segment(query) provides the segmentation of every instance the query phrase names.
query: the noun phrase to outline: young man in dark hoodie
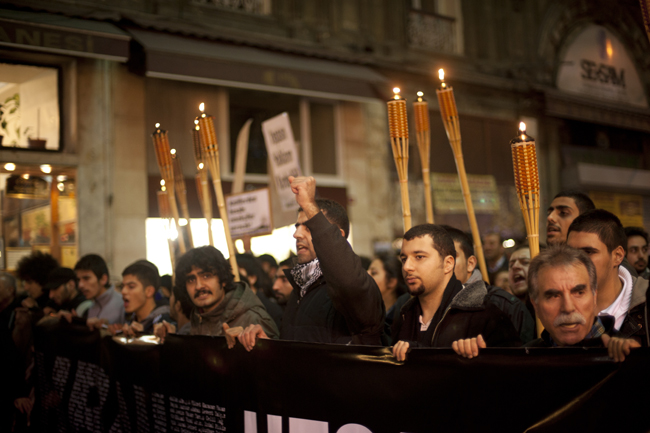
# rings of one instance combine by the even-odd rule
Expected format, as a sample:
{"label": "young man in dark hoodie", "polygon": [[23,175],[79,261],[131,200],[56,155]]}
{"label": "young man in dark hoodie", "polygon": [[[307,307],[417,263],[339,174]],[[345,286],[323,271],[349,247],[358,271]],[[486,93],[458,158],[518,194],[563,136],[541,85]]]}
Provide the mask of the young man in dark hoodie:
{"label": "young man in dark hoodie", "polygon": [[154,297],[160,285],[160,277],[157,267],[152,263],[145,260],[140,260],[126,267],[122,274],[122,296],[124,304],[124,309],[127,316],[127,323],[123,326],[119,324],[110,325],[109,328],[113,333],[120,328],[127,334],[141,333],[146,334],[153,334],[155,324],[160,323],[164,320],[170,321],[169,305],[157,305]]}
{"label": "young man in dark hoodie", "polygon": [[411,228],[404,236],[400,256],[403,266],[403,273],[409,292],[414,297],[405,304],[396,318],[392,328],[392,341],[397,342],[393,348],[393,355],[400,361],[404,361],[409,349],[415,347],[450,347],[455,340],[472,337],[482,333],[490,346],[517,346],[521,344],[519,336],[509,318],[495,305],[487,301],[488,290],[484,285],[469,285],[464,287],[454,274],[456,253],[453,239],[442,226],[430,224],[424,224]]}
{"label": "young man in dark hoodie", "polygon": [[191,335],[223,336],[230,327],[244,327],[258,323],[271,338],[277,338],[279,333],[276,325],[255,293],[244,282],[234,282],[231,267],[220,251],[210,245],[190,250],[178,260],[176,268],[176,285],[185,288],[195,307],[191,315]]}

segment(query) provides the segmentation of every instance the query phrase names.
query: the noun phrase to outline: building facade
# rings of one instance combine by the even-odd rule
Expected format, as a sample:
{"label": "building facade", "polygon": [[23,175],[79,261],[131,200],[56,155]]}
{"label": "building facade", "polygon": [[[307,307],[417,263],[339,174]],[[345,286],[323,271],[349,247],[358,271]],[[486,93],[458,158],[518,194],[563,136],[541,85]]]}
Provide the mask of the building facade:
{"label": "building facade", "polygon": [[[104,256],[115,276],[130,262],[151,255],[152,238],[164,236],[147,222],[159,216],[157,198],[161,180],[150,136],[160,122],[182,162],[191,218],[202,218],[193,178],[196,172],[191,131],[201,101],[215,118],[224,190],[231,191],[239,131],[251,119],[245,179],[248,189],[268,184],[268,161],[260,122],[284,112],[288,113],[303,173],[316,177],[322,195],[345,203],[352,221],[354,249],[365,256],[387,248],[403,233],[398,179],[389,144],[386,103],[396,85],[408,100],[409,116],[416,91],[422,91],[430,106],[431,156],[435,221],[469,229],[455,177],[457,168],[441,120],[435,90],[441,85],[436,71],[443,67],[456,95],[465,157],[481,232],[498,231],[505,237],[522,238],[525,232],[515,192],[509,141],[516,135],[520,121],[526,121],[528,134],[536,138],[542,192],[541,229],[548,200],[561,189],[578,188],[593,195],[598,205],[615,211],[627,225],[650,222],[650,69],[649,44],[637,1],[623,0],[613,8],[608,2],[579,0],[523,2],[430,0],[394,1],[333,0],[328,2],[280,0],[97,1],[3,1],[0,11],[0,90],[5,136],[0,153],[4,188],[2,203],[4,268],[11,269],[17,258],[35,248],[48,250],[68,264],[90,252]],[[413,224],[425,222],[422,174],[412,121],[409,184]],[[274,227],[292,225],[296,214],[273,207]],[[12,117],[7,113],[20,102]]]}

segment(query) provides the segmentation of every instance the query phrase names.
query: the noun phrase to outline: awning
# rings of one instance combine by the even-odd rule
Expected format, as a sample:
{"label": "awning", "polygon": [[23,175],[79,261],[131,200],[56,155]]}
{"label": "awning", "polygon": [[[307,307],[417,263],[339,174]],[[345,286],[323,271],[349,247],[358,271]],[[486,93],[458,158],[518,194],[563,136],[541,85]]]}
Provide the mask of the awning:
{"label": "awning", "polygon": [[126,62],[129,56],[129,48],[130,36],[112,24],[72,18],[48,13],[40,13],[0,9],[0,46],[6,46],[37,51]]}
{"label": "awning", "polygon": [[143,49],[141,57],[133,53],[132,59],[140,62],[134,66],[142,69],[146,75],[152,77],[207,83],[232,87],[237,87],[344,100],[360,101],[381,98],[375,86],[385,84],[387,79],[368,67],[268,51],[256,48],[231,45],[214,41],[208,41],[135,29],[128,30]]}
{"label": "awning", "polygon": [[545,113],[550,116],[576,120],[619,127],[619,128],[636,130],[646,132],[650,132],[650,110],[631,106],[609,103],[605,101],[597,100],[569,94],[556,90],[545,90],[546,109]]}

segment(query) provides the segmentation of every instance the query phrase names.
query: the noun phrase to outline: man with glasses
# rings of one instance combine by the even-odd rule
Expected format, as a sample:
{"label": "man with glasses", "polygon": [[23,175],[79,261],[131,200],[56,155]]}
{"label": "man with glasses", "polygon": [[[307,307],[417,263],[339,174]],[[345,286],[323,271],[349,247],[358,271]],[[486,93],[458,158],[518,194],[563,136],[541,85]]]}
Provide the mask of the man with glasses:
{"label": "man with glasses", "polygon": [[190,250],[178,260],[176,270],[176,284],[180,287],[185,288],[194,306],[191,316],[191,335],[223,336],[228,328],[240,326],[244,328],[252,324],[259,324],[270,338],[277,338],[279,333],[274,322],[255,293],[244,282],[234,282],[231,267],[220,251],[210,245]]}

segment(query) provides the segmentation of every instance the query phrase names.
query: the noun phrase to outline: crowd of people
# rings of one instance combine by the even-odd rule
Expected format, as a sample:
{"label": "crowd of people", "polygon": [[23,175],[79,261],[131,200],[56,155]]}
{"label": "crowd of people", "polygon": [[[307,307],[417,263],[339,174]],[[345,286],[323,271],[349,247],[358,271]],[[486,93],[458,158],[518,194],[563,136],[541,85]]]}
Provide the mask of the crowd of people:
{"label": "crowd of people", "polygon": [[[240,281],[235,281],[229,261],[213,246],[196,247],[180,257],[175,265],[175,281],[161,276],[155,264],[141,259],[124,268],[120,284],[112,284],[105,259],[92,253],[81,258],[72,269],[61,267],[52,256],[38,251],[18,262],[16,275],[0,272],[0,336],[9,379],[1,394],[0,430],[9,431],[27,423],[35,400],[31,375],[33,329],[40,321],[59,320],[81,323],[105,333],[130,337],[154,333],[163,343],[168,334],[225,336],[231,348],[238,344],[251,352],[259,339],[278,339],[302,342],[389,346],[396,362],[407,362],[410,349],[430,347],[452,348],[462,357],[475,358],[485,347],[606,347],[614,361],[623,361],[633,348],[650,346],[646,297],[648,286],[648,233],[641,227],[623,227],[616,215],[596,207],[587,195],[570,191],[558,194],[547,209],[546,243],[532,261],[529,247],[523,243],[507,253],[499,233],[488,233],[483,238],[490,285],[480,272],[471,237],[456,227],[428,224],[418,225],[405,232],[399,253],[383,253],[368,261],[356,255],[347,240],[351,226],[344,207],[334,201],[316,198],[316,183],[312,177],[289,177],[299,208],[295,229],[296,255],[278,264],[272,256],[237,255]],[[538,337],[536,319],[545,328]]]}

